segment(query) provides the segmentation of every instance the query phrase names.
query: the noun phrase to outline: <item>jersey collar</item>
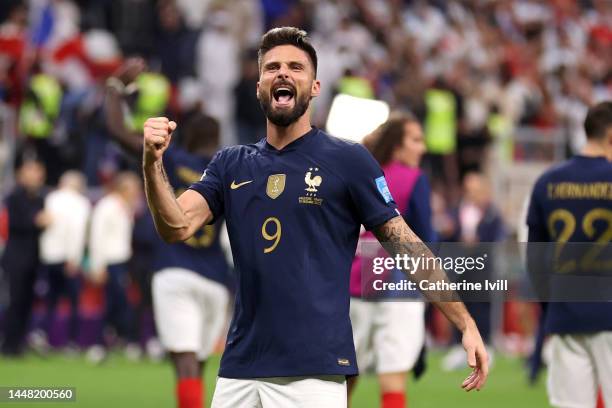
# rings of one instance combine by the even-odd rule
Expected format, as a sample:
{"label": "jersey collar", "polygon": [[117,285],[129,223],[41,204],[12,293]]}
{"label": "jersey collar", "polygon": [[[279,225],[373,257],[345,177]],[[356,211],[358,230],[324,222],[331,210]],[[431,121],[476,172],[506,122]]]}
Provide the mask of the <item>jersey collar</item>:
{"label": "jersey collar", "polygon": [[601,161],[608,162],[608,159],[604,156],[588,156],[579,154],[574,156],[574,159],[584,161],[589,161],[593,162],[595,161],[599,162]]}
{"label": "jersey collar", "polygon": [[293,141],[283,148],[279,150],[267,142],[267,140],[265,137],[262,141],[264,150],[279,154],[285,152],[294,150],[303,145],[311,139],[312,139],[315,134],[318,133],[318,129],[316,127],[312,126],[310,131],[309,131],[295,140]]}

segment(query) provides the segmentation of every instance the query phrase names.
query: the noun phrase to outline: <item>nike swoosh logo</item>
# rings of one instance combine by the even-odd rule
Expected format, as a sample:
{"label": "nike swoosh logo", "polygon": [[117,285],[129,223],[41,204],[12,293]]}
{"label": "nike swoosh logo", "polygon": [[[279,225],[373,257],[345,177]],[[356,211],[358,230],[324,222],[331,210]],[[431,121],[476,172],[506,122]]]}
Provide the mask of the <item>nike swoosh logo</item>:
{"label": "nike swoosh logo", "polygon": [[250,181],[247,181],[236,184],[233,180],[230,186],[231,189],[234,190],[252,182],[254,181],[252,180],[248,180]]}

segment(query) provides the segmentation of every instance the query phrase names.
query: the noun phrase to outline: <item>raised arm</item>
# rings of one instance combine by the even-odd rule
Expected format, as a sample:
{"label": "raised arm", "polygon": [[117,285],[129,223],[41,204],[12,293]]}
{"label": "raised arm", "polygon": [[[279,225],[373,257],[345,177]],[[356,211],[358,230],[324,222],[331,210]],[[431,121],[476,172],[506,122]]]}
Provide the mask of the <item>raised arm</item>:
{"label": "raised arm", "polygon": [[213,216],[208,204],[202,195],[192,190],[188,190],[176,198],[165,171],[162,160],[163,154],[169,145],[172,133],[176,128],[176,123],[164,117],[148,119],[144,125],[143,171],[145,182],[145,191],[148,205],[152,214],[157,231],[166,242],[176,242],[188,239],[203,225],[209,222]]}
{"label": "raised arm", "polygon": [[[467,354],[468,364],[473,370],[463,383],[461,387],[468,391],[475,388],[479,390],[484,386],[488,375],[488,356],[476,324],[462,302],[456,301],[446,302],[435,299],[429,299],[463,334],[462,342]],[[409,227],[402,217],[398,216],[377,227],[373,231],[379,241],[391,256],[404,255],[417,258],[421,256],[434,257],[429,249]],[[426,269],[422,268],[411,274],[407,274],[412,281],[419,282],[426,279],[431,282],[440,281],[448,281],[446,274],[442,269]],[[441,297],[450,299],[455,298],[454,293],[446,293]],[[423,293],[427,296],[431,293]]]}
{"label": "raised arm", "polygon": [[126,106],[124,100],[126,87],[134,81],[140,73],[146,69],[146,63],[140,58],[130,58],[107,80],[104,104],[106,126],[112,138],[118,142],[124,149],[134,155],[140,155],[143,147],[141,136],[138,132],[133,131],[128,128],[125,123],[124,107]]}

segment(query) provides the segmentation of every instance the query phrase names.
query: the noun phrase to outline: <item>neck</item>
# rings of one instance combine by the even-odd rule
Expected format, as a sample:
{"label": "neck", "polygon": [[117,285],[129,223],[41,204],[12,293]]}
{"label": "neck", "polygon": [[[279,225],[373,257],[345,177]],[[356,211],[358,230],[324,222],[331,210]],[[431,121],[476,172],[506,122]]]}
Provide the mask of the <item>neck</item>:
{"label": "neck", "polygon": [[266,138],[268,143],[278,150],[282,149],[286,146],[304,135],[311,130],[310,115],[310,107],[297,121],[286,127],[280,127],[267,120],[267,136]]}
{"label": "neck", "polygon": [[612,153],[606,151],[602,144],[595,141],[587,141],[586,145],[585,145],[581,151],[581,155],[588,157],[605,157],[607,160],[612,161]]}

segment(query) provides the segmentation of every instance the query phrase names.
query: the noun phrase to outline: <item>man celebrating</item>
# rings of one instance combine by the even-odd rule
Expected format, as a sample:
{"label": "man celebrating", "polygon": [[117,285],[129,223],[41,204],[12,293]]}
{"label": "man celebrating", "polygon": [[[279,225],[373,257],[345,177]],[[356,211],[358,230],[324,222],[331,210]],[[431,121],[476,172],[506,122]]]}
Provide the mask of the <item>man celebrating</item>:
{"label": "man celebrating", "polygon": [[[271,29],[263,36],[259,51],[260,78],[257,87],[257,95],[267,119],[267,137],[256,144],[226,148],[213,158],[200,180],[175,199],[161,160],[177,124],[165,118],[150,119],[145,123],[143,164],[148,202],[159,233],[167,241],[186,240],[203,225],[225,215],[238,280],[234,315],[229,331],[212,407],[346,407],[346,377],[358,374],[349,316],[349,275],[361,224],[373,231],[380,242],[391,242],[391,252],[411,255],[415,250],[408,244],[421,242],[398,213],[378,164],[362,146],[331,137],[310,125],[310,100],[320,93],[320,83],[316,78],[317,56],[304,31],[290,27]],[[488,371],[486,352],[477,328],[461,302],[436,303],[463,333],[463,340],[473,372],[462,384],[467,391],[484,386]],[[437,280],[444,279],[444,271],[419,271],[410,278]]]}

